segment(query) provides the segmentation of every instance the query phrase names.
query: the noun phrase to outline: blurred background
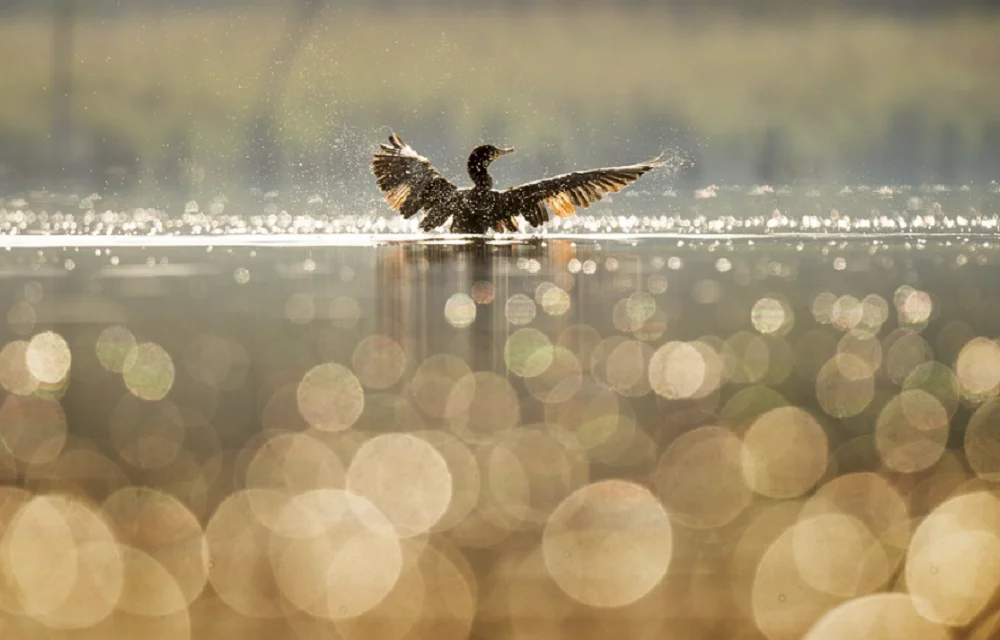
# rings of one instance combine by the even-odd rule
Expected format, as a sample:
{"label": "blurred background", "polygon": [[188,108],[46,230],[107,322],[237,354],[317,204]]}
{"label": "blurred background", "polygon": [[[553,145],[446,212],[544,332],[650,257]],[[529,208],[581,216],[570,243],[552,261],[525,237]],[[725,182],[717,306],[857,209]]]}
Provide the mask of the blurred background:
{"label": "blurred background", "polygon": [[375,143],[393,130],[450,176],[461,177],[468,149],[485,140],[516,146],[520,153],[496,167],[500,183],[592,165],[630,162],[668,151],[685,160],[675,182],[682,186],[856,182],[884,184],[987,183],[1000,175],[1000,7],[996,0],[818,0],[619,1],[555,0],[496,2],[481,0],[130,0],[3,0],[0,4],[0,191],[9,194],[35,189],[209,196],[228,190],[277,189],[295,185],[326,189],[339,198],[371,197],[368,157]]}
{"label": "blurred background", "polygon": [[[0,0],[0,394],[0,639],[625,640],[996,640],[1000,627],[1000,2],[785,2],[402,1]],[[515,147],[519,153],[494,165],[498,185],[664,154],[669,166],[580,215],[550,223],[542,234],[462,238],[422,233],[387,207],[367,167],[373,149],[392,130],[461,184],[468,151],[483,141]]]}

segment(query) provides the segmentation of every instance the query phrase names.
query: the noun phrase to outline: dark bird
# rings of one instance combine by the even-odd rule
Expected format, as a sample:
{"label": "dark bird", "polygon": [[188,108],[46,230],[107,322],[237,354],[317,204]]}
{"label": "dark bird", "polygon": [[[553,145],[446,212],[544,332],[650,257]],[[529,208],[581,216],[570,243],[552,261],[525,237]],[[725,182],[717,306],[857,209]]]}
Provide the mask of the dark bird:
{"label": "dark bird", "polygon": [[493,180],[488,171],[489,164],[502,155],[513,153],[514,149],[485,145],[476,147],[469,156],[467,167],[474,186],[460,189],[441,175],[426,158],[418,154],[394,133],[389,138],[389,144],[382,144],[371,160],[371,169],[390,206],[408,219],[422,210],[427,213],[419,226],[426,232],[444,225],[451,218],[451,233],[481,234],[490,229],[500,232],[519,229],[515,217],[521,216],[532,226],[539,227],[548,220],[550,211],[561,217],[573,215],[576,207],[587,207],[607,194],[619,191],[653,168],[663,166],[659,158],[638,164],[569,173],[524,184],[501,191],[493,188]]}

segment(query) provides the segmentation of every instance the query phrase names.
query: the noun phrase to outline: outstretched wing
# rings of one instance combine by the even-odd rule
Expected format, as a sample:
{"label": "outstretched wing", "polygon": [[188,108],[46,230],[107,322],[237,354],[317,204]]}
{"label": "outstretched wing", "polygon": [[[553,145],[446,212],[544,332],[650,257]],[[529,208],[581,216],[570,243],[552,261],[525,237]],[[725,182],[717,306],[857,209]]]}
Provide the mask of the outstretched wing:
{"label": "outstretched wing", "polygon": [[664,165],[658,158],[639,164],[570,173],[524,184],[501,192],[501,210],[514,216],[521,215],[533,226],[538,227],[549,219],[549,210],[561,217],[573,215],[576,207],[586,208],[606,194],[618,192],[652,169]]}
{"label": "outstretched wing", "polygon": [[392,209],[399,211],[404,218],[410,218],[422,209],[428,213],[421,223],[422,229],[429,230],[444,224],[452,214],[457,198],[457,187],[447,180],[433,167],[428,159],[418,154],[394,133],[389,138],[389,144],[380,144],[380,149],[372,156],[371,169],[376,178],[378,186],[385,194],[386,199]]}

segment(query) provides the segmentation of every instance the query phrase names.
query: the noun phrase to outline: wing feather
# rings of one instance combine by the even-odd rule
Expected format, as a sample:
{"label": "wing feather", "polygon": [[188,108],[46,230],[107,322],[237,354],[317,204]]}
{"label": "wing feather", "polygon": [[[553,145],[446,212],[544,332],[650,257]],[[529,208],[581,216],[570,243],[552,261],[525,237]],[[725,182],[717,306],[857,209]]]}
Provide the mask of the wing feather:
{"label": "wing feather", "polygon": [[662,162],[657,158],[644,163],[569,173],[528,183],[501,192],[501,206],[503,211],[510,211],[514,215],[521,215],[533,226],[539,226],[549,219],[549,211],[561,217],[573,215],[577,208],[586,208],[609,193],[617,193],[653,168],[663,166]]}
{"label": "wing feather", "polygon": [[422,229],[429,230],[441,225],[451,216],[458,193],[457,187],[447,180],[432,165],[429,160],[416,152],[393,133],[389,138],[389,144],[381,143],[380,148],[372,157],[371,168],[379,187],[391,208],[399,212],[405,218],[410,218],[422,209],[428,214],[421,224]]}

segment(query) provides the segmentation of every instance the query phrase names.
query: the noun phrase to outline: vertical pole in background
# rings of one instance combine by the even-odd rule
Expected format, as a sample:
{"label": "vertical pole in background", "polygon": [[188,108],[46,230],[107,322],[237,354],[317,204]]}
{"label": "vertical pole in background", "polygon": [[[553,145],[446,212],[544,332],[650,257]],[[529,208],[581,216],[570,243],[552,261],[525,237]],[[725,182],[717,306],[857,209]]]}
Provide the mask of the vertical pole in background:
{"label": "vertical pole in background", "polygon": [[53,0],[52,80],[51,89],[51,115],[49,179],[53,182],[49,188],[65,186],[70,153],[72,84],[73,40],[73,29],[75,17],[75,0]]}

